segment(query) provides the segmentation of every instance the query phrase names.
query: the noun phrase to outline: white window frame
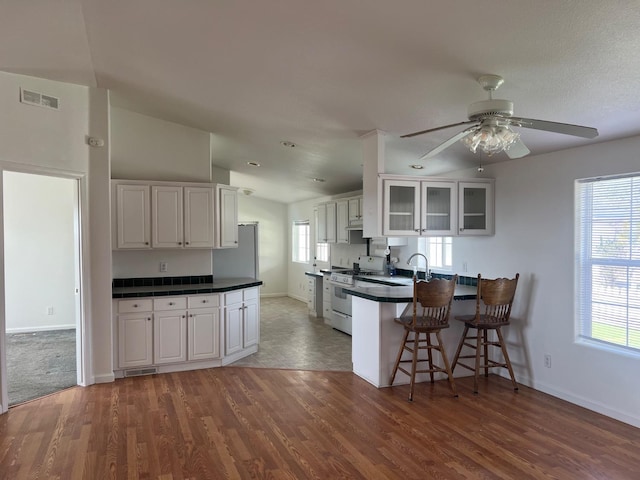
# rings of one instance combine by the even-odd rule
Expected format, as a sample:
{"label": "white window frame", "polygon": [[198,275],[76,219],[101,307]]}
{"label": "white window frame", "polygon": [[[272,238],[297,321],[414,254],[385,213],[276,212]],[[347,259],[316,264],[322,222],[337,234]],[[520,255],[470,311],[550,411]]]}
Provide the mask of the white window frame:
{"label": "white window frame", "polygon": [[310,260],[310,224],[309,220],[295,220],[292,225],[292,262],[297,263],[303,263],[308,264]]}
{"label": "white window frame", "polygon": [[610,347],[618,351],[640,354],[640,173],[629,175],[576,180],[575,225],[575,244],[576,252],[575,273],[577,294],[575,307],[577,340]]}
{"label": "white window frame", "polygon": [[441,271],[453,271],[453,237],[449,236],[443,237],[433,237],[420,237],[419,239],[418,248],[419,252],[427,256],[429,263],[429,268]]}

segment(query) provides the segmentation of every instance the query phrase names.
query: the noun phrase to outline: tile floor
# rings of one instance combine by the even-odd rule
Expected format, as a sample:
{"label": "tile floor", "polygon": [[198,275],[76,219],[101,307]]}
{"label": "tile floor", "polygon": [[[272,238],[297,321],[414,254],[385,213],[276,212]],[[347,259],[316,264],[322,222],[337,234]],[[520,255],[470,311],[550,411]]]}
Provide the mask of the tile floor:
{"label": "tile floor", "polygon": [[235,366],[246,366],[266,368],[278,368],[302,370],[352,371],[351,354],[351,337],[330,327],[324,323],[324,319],[309,316],[306,303],[287,297],[261,298],[260,346],[258,352],[231,364]]}

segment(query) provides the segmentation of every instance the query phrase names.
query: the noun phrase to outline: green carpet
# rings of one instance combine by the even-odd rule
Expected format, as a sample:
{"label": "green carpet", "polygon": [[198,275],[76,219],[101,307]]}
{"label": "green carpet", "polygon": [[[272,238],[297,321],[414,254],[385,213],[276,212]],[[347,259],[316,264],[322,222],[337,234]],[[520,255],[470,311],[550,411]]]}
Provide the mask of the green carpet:
{"label": "green carpet", "polygon": [[6,334],[8,386],[9,406],[44,396],[77,384],[76,369],[76,329]]}

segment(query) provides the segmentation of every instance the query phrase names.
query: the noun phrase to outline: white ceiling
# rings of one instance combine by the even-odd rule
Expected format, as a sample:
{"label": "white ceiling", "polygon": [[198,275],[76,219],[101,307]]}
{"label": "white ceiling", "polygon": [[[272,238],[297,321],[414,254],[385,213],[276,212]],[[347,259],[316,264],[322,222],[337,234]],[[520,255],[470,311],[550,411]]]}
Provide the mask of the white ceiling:
{"label": "white ceiling", "polygon": [[[468,103],[487,98],[475,79],[483,73],[500,74],[507,80],[495,96],[514,101],[517,116],[597,127],[601,135],[593,140],[523,129],[522,136],[532,155],[640,134],[640,3],[630,0],[539,0],[401,0],[190,0],[178,2],[174,0],[0,0],[0,70],[110,89],[114,105],[215,133],[213,164],[232,170],[232,184],[255,190],[255,196],[286,202],[361,189],[361,135],[377,128],[387,132],[387,169],[393,173],[416,174],[410,167],[423,154],[460,130],[454,128],[410,139],[400,139],[398,135],[466,120]],[[507,160],[505,154],[481,158],[457,144],[426,164],[422,174],[440,174],[482,163]],[[296,148],[283,148],[281,141],[295,142]],[[248,161],[260,162],[261,168],[248,167]],[[327,179],[324,183],[312,182],[313,177]]]}

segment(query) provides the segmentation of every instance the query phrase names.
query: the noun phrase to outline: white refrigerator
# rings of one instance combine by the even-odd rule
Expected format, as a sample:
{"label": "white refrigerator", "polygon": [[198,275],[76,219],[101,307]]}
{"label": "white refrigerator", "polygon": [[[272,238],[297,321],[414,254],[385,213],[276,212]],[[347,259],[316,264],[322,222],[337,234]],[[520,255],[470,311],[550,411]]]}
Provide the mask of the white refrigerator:
{"label": "white refrigerator", "polygon": [[258,261],[258,223],[238,224],[238,248],[217,249],[212,252],[213,274],[214,280],[217,278],[258,278],[259,274]]}

